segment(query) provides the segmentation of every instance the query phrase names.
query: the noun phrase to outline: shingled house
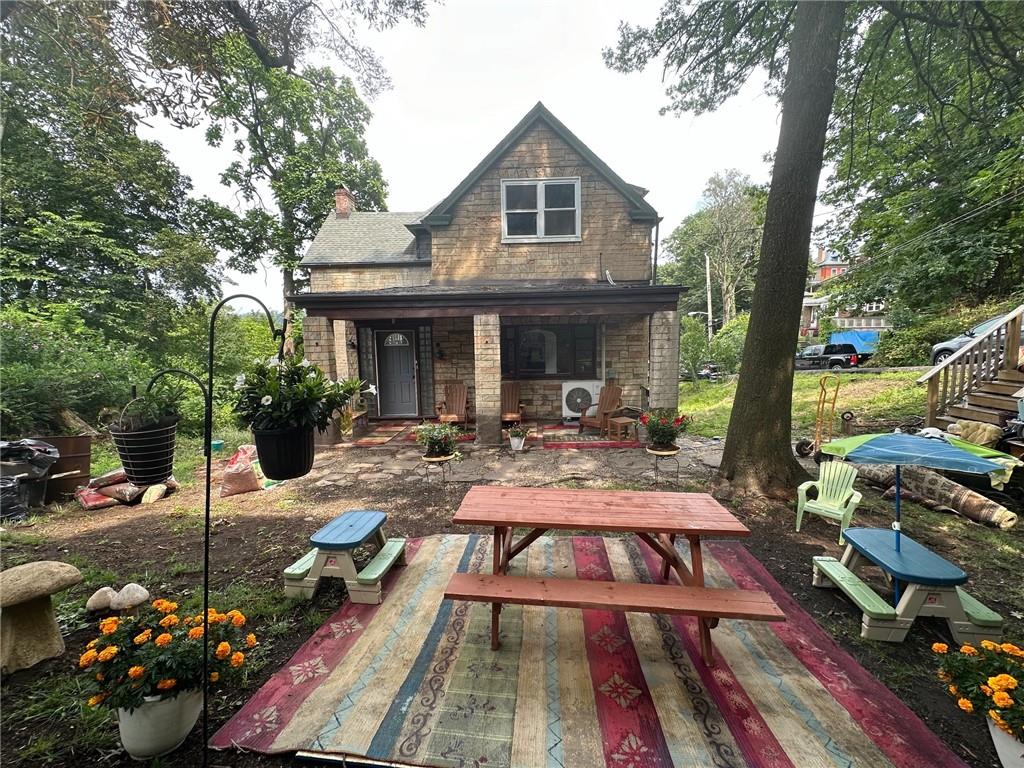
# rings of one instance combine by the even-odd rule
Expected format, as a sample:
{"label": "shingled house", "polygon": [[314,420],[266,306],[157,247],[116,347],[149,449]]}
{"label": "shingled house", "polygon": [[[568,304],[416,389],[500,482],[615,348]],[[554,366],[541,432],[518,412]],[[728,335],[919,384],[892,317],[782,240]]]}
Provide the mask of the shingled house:
{"label": "shingled house", "polygon": [[652,243],[658,214],[645,199],[646,189],[626,183],[539,102],[446,198],[428,211],[406,213],[357,211],[347,189],[336,190],[336,212],[325,221],[300,265],[310,271],[310,292],[295,296],[295,303],[307,312],[304,329],[306,355],[336,379],[357,376],[377,385],[378,395],[368,403],[370,418],[432,418],[447,380],[462,380],[468,385],[470,418],[476,420],[478,441],[489,443],[500,441],[500,382],[517,378],[528,417],[547,420],[572,416],[567,397],[569,390],[590,392],[594,402],[604,381],[622,385],[624,405],[674,408],[677,400],[679,286],[655,285],[652,279]]}

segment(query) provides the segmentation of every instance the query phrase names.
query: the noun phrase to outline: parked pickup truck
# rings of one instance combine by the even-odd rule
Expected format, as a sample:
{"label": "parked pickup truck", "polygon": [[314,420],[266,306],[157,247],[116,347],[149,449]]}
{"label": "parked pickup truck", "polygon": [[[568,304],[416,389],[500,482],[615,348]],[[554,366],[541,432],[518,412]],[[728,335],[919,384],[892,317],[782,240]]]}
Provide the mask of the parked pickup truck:
{"label": "parked pickup truck", "polygon": [[836,370],[861,366],[871,357],[870,353],[858,352],[852,344],[813,345],[806,348],[796,355],[796,369],[829,369]]}

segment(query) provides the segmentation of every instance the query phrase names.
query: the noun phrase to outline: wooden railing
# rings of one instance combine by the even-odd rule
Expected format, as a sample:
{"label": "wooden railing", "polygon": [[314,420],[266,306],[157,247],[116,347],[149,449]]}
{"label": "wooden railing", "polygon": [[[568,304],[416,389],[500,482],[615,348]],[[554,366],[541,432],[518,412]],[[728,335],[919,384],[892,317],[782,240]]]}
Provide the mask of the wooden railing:
{"label": "wooden railing", "polygon": [[971,342],[931,369],[917,380],[917,384],[928,384],[926,422],[928,426],[937,426],[938,417],[944,415],[950,407],[959,403],[972,391],[997,377],[999,370],[1013,370],[1018,366],[1024,303],[1002,318],[1000,322],[983,334],[976,336]]}

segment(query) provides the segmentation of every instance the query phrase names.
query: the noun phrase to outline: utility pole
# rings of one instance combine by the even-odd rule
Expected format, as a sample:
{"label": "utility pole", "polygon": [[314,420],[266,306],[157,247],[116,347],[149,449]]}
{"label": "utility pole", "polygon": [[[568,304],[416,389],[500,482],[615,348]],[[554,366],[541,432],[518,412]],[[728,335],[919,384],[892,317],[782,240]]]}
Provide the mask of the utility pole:
{"label": "utility pole", "polygon": [[709,342],[712,338],[713,334],[712,302],[712,298],[710,272],[710,259],[709,254],[706,250],[705,255],[706,293],[707,297],[707,331]]}

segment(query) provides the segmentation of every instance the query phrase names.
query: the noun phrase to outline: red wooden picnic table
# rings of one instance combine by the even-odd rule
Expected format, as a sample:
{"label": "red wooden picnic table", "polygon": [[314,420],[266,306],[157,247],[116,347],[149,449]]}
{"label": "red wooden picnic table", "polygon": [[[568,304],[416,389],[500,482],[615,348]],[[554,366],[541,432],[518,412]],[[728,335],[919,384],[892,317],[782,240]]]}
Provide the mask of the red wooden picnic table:
{"label": "red wooden picnic table", "polygon": [[[710,632],[722,617],[781,621],[785,616],[764,591],[710,588],[705,585],[701,541],[708,537],[749,537],[749,529],[709,494],[473,486],[453,517],[453,524],[490,526],[494,529],[493,575],[454,574],[446,592],[446,598],[492,602],[492,648],[498,648],[499,618],[502,603],[587,608],[655,613],[679,613],[698,616],[701,656],[709,666],[714,664]],[[682,586],[579,581],[571,579],[536,579],[507,576],[510,562],[540,536],[552,529],[634,533],[660,556],[662,580],[674,571]],[[680,535],[688,540],[690,560],[688,567],[674,545]],[[514,528],[532,529],[513,542]]]}

